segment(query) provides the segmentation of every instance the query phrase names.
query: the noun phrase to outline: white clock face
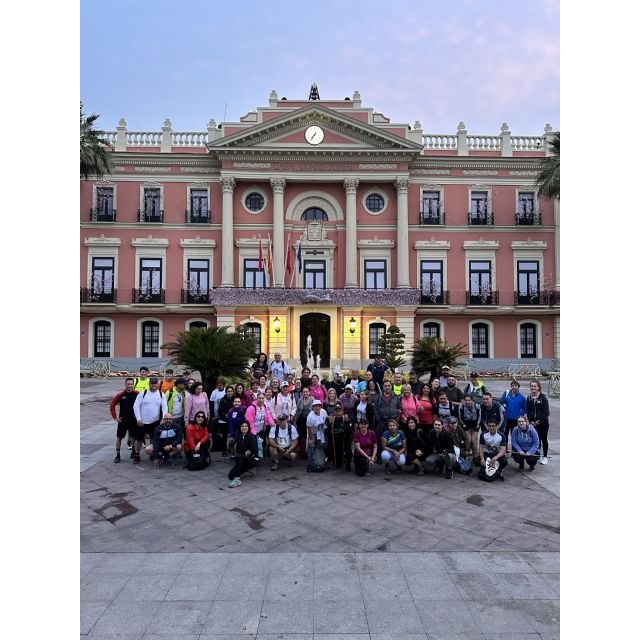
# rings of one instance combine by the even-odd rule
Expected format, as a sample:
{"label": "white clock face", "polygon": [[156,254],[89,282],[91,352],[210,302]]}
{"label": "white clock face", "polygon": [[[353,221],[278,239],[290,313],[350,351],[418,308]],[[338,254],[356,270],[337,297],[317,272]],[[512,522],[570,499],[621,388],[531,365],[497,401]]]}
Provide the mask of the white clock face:
{"label": "white clock face", "polygon": [[308,143],[314,145],[320,144],[324,138],[324,132],[322,128],[318,126],[314,125],[309,127],[308,127],[305,133],[305,138]]}

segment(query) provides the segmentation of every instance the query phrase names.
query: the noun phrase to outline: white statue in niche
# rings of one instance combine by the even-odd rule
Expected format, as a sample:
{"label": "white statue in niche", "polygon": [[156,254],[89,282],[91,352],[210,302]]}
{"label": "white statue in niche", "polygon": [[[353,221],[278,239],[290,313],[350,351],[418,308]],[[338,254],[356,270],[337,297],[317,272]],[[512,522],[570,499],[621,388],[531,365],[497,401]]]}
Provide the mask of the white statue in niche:
{"label": "white statue in niche", "polygon": [[320,375],[320,354],[317,354],[316,357],[316,371],[319,377]]}
{"label": "white statue in niche", "polygon": [[312,339],[309,334],[307,337],[307,345],[305,353],[305,363],[307,367],[312,368],[314,361],[312,347]]}

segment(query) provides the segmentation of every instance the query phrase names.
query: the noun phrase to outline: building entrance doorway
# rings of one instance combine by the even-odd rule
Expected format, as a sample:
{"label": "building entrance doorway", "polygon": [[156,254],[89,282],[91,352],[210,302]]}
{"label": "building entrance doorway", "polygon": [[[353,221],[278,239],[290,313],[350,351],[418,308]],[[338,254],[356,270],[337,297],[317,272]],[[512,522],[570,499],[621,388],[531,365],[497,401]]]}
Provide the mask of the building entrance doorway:
{"label": "building entrance doorway", "polygon": [[[303,366],[307,366],[312,370],[315,366],[316,358],[319,353],[320,357],[320,366],[325,368],[330,366],[330,316],[319,313],[310,313],[300,316],[300,358]],[[308,339],[309,335],[311,339],[310,345],[314,362],[308,362]]]}

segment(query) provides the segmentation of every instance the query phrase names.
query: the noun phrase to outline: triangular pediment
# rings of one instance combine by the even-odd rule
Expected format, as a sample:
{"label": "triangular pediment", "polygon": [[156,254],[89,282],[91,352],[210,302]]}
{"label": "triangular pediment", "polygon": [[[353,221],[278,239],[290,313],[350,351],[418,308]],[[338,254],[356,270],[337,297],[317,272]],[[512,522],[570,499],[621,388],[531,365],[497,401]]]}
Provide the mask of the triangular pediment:
{"label": "triangular pediment", "polygon": [[[293,149],[345,151],[353,152],[389,150],[399,152],[420,152],[423,146],[380,128],[358,120],[343,113],[319,105],[310,105],[287,113],[279,117],[247,128],[208,144],[209,150],[221,152],[241,150],[268,150],[272,151]],[[322,143],[314,146],[305,141],[305,133],[308,128],[315,125],[322,128],[324,135]]]}

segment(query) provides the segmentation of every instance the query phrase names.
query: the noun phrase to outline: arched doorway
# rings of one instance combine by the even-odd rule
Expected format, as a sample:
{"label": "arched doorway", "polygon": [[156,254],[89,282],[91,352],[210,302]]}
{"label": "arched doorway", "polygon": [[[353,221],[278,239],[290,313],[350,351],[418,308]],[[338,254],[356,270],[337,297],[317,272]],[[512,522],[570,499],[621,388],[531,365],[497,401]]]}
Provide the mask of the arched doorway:
{"label": "arched doorway", "polygon": [[313,353],[314,363],[309,363],[308,366],[312,369],[315,365],[315,359],[318,354],[320,355],[320,366],[325,368],[330,366],[330,316],[320,313],[310,313],[300,316],[300,341],[299,345],[301,362],[303,366],[307,366],[307,341],[309,335],[311,338],[311,349]]}

